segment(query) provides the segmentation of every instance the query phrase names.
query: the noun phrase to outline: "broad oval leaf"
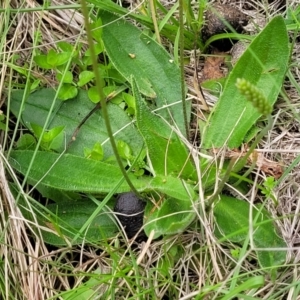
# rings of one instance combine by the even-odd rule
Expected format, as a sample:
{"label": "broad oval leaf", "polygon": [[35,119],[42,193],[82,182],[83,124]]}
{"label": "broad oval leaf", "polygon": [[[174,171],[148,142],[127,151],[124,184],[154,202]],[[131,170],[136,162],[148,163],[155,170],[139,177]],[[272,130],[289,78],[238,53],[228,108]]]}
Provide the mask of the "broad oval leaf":
{"label": "broad oval leaf", "polygon": [[230,148],[239,147],[247,133],[260,116],[256,109],[238,91],[235,85],[237,78],[244,78],[256,86],[265,96],[271,105],[275,103],[285,75],[289,58],[288,36],[284,20],[281,16],[276,16],[264,29],[252,42],[239,60],[230,74],[226,84],[214,111],[205,132],[203,139],[203,147],[207,148],[218,147],[222,147],[227,142]]}
{"label": "broad oval leaf", "polygon": [[[71,242],[78,233],[78,232],[97,208],[96,204],[86,199],[84,200],[68,202],[63,202],[56,204],[51,204],[46,207],[55,215],[51,216],[48,214],[48,219],[41,220],[44,226],[49,228],[49,231],[42,231],[43,238],[46,243],[57,246],[62,245],[67,245],[67,241]],[[116,224],[113,220],[113,216],[108,212],[103,211],[97,216],[93,220],[83,235],[72,243],[74,244],[89,243],[96,243],[101,240],[113,237],[118,232],[118,228]]]}
{"label": "broad oval leaf", "polygon": [[136,103],[136,116],[138,128],[145,141],[149,155],[155,174],[164,175],[164,176],[172,174],[177,175],[185,179],[196,179],[196,172],[191,160],[190,155],[185,145],[181,141],[177,134],[173,131],[171,127],[158,116],[157,116],[151,112],[142,99],[135,82],[135,78],[132,78],[132,88]]}
{"label": "broad oval leaf", "polygon": [[158,191],[164,195],[157,204],[153,205],[153,202],[148,202],[145,211],[145,226],[144,230],[148,236],[153,229],[155,232],[154,238],[164,235],[176,234],[184,231],[196,217],[196,211],[194,206],[194,202],[196,199],[196,195],[191,186],[185,183],[183,180],[169,176],[165,177],[159,176],[152,180],[151,184],[151,188]]}
{"label": "broad oval leaf", "polygon": [[[215,232],[218,237],[228,239],[229,241],[241,244],[249,234],[249,219],[250,203],[227,196],[221,195],[221,200],[214,206],[214,214],[217,225],[216,231]],[[274,222],[274,221],[266,209],[259,206],[253,208],[253,233],[254,231],[253,240],[256,248],[275,248],[275,250],[257,251],[258,258],[260,265],[264,268],[272,267],[280,265],[285,262],[286,254],[286,250],[278,251],[278,248],[286,248],[287,246],[282,238],[278,236]]]}
{"label": "broad oval leaf", "polygon": [[[71,139],[73,133],[77,127],[84,118],[95,106],[89,99],[86,91],[79,90],[76,98],[62,103],[60,100],[54,100],[56,92],[52,89],[41,89],[29,95],[25,102],[22,114],[22,122],[27,128],[31,129],[30,123],[33,123],[43,127],[47,119],[53,101],[56,101],[53,109],[47,129],[60,126],[65,126],[65,143],[56,151],[62,152]],[[84,149],[88,148],[92,149],[96,143],[102,143],[104,152],[104,159],[114,155],[108,138],[105,124],[100,111],[98,110],[83,124],[78,133],[75,140],[70,146],[66,152],[80,156],[84,156]],[[108,103],[107,107],[110,120],[113,120],[111,124],[114,135],[117,140],[121,140],[127,143],[133,151],[133,155],[137,155],[141,149],[143,144],[142,138],[126,113],[119,106]],[[12,91],[11,103],[10,107],[13,114],[17,117],[20,111],[24,90]]]}
{"label": "broad oval leaf", "polygon": [[76,97],[78,93],[78,89],[74,86],[71,84],[66,83],[62,85],[58,93],[58,98],[63,101],[75,98]]}
{"label": "broad oval leaf", "polygon": [[155,231],[154,238],[157,238],[163,235],[168,235],[177,234],[183,232],[191,223],[195,219],[196,213],[192,207],[192,201],[190,200],[183,201],[178,199],[168,197],[164,197],[160,206],[155,206],[150,202],[148,202],[146,208],[145,213],[146,217],[146,223],[144,229],[148,236],[153,229]]}
{"label": "broad oval leaf", "polygon": [[[181,100],[181,79],[179,67],[175,64],[170,56],[164,48],[148,36],[144,34],[135,26],[125,20],[121,20],[116,16],[106,11],[99,14],[104,24],[102,37],[107,54],[117,70],[129,81],[132,75],[136,78],[138,87],[143,94],[151,98],[155,98],[157,107],[161,108],[167,104],[167,109],[159,110],[159,114],[165,118],[171,124],[175,122],[183,134],[185,133],[184,120],[182,110],[181,102],[175,105],[170,105]],[[191,103],[186,101],[187,111],[189,117]]]}
{"label": "broad oval leaf", "polygon": [[51,48],[46,57],[46,62],[54,68],[62,65],[68,62],[72,56],[72,53],[64,52],[58,53],[52,49]]}
{"label": "broad oval leaf", "polygon": [[84,71],[82,71],[79,75],[79,80],[77,84],[80,88],[81,87],[91,81],[95,76],[94,72],[86,70]]}
{"label": "broad oval leaf", "polygon": [[[17,150],[11,152],[10,162],[13,167],[23,175],[29,172],[28,179],[35,183],[40,181],[40,184],[61,190],[103,194],[109,193],[117,184],[123,176],[118,166],[69,154],[61,155],[56,153],[40,151],[35,152],[28,150],[23,151]],[[149,183],[152,178],[145,177],[138,179],[133,175],[129,173],[129,177],[137,190],[142,191],[149,188]],[[127,192],[131,190],[125,181],[123,182],[116,193]],[[34,160],[30,169],[29,168],[31,161],[34,156]]]}

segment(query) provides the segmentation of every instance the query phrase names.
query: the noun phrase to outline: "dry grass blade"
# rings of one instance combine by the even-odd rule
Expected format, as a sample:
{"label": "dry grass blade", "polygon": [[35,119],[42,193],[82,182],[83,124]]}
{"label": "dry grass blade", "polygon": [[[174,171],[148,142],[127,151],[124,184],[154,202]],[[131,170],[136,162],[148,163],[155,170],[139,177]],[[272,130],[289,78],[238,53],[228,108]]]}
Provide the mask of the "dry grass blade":
{"label": "dry grass blade", "polygon": [[[32,1],[28,0],[21,3],[18,1],[11,1],[10,5],[13,8],[22,10],[28,8],[32,9],[32,12],[19,13],[15,15],[14,24],[16,26],[14,34],[18,41],[18,49],[28,50],[28,56],[30,55],[32,50],[33,50],[31,41],[35,40],[35,36],[38,29],[40,32],[40,43],[39,48],[42,47],[46,50],[55,47],[55,43],[62,40],[74,43],[83,32],[83,16],[76,10],[63,8],[68,5],[72,5],[77,6],[74,2],[65,0],[66,1],[51,1],[51,6],[59,6],[63,9],[52,10],[48,10],[46,6],[41,6],[38,1]],[[40,10],[34,11],[35,8],[40,8],[43,7],[46,9]],[[36,27],[40,23],[40,28]],[[80,41],[86,43],[86,40]]]}
{"label": "dry grass blade", "polygon": [[[12,194],[6,178],[4,163],[4,157],[1,152],[0,169],[0,177],[1,199],[0,205],[1,213],[0,215],[1,219],[1,257],[4,264],[4,268],[5,276],[3,273],[5,280],[5,299],[12,299],[12,295],[16,299],[38,299],[45,298],[45,288],[44,290],[45,281],[44,272],[46,272],[47,264],[43,266],[39,261],[39,255],[43,255],[48,252],[43,243],[35,233],[32,227],[24,217],[17,205],[16,200]],[[29,237],[29,233],[34,234],[36,238],[34,242]]]}

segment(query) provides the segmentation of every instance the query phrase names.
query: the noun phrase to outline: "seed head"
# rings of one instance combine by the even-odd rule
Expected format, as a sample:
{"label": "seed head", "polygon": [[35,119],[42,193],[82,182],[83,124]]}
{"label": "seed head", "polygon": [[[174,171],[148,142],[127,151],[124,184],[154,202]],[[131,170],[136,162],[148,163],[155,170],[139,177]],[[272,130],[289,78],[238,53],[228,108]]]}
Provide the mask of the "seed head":
{"label": "seed head", "polygon": [[245,79],[243,78],[238,78],[236,82],[236,86],[242,95],[243,94],[246,98],[247,100],[251,102],[254,107],[258,110],[258,112],[264,115],[269,115],[272,111],[272,107],[269,103],[266,98],[258,88]]}

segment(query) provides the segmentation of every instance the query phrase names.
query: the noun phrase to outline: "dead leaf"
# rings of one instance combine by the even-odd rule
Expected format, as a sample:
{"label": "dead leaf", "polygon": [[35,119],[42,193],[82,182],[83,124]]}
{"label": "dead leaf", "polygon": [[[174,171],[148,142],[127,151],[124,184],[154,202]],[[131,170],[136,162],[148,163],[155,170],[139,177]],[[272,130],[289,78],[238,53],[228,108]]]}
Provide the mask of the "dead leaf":
{"label": "dead leaf", "polygon": [[[283,169],[282,165],[277,162],[268,159],[264,157],[264,153],[254,150],[250,155],[248,159],[247,160],[247,165],[251,165],[254,164],[262,171],[267,175],[273,176],[275,179],[279,179],[282,175],[283,173]],[[232,158],[239,159],[245,156],[248,150],[248,146],[244,146],[241,150],[237,149],[227,150],[225,153],[225,158],[231,159]],[[218,151],[218,149],[214,149],[213,152],[215,155]]]}
{"label": "dead leaf", "polygon": [[201,79],[202,82],[206,80],[217,79],[224,77],[224,73],[222,69],[221,68],[224,63],[225,57],[223,56],[210,56],[205,59],[204,67],[202,73],[203,75]]}
{"label": "dead leaf", "polygon": [[264,157],[264,154],[256,151],[254,151],[249,157],[249,158],[251,161],[251,163],[255,163],[258,168],[266,174],[269,175],[273,176],[275,179],[279,179],[282,175],[283,173],[283,169],[281,165],[277,162],[275,162]]}

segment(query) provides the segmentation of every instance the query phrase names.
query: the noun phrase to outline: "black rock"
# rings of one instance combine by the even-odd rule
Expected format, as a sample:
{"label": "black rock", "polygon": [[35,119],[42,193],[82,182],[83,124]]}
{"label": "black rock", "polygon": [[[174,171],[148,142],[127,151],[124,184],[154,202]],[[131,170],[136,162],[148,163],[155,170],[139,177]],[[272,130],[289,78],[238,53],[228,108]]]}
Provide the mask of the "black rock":
{"label": "black rock", "polygon": [[[140,230],[143,225],[143,219],[145,206],[145,202],[141,201],[132,191],[127,193],[123,193],[118,196],[116,204],[113,210],[117,213],[117,216],[122,225],[125,229],[126,234],[129,239],[135,236],[138,231]],[[147,239],[143,230],[138,236],[137,241],[141,241]]]}

